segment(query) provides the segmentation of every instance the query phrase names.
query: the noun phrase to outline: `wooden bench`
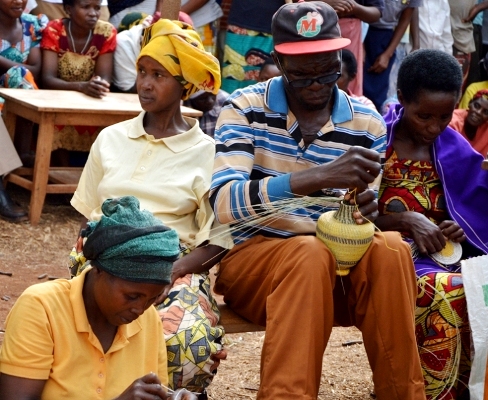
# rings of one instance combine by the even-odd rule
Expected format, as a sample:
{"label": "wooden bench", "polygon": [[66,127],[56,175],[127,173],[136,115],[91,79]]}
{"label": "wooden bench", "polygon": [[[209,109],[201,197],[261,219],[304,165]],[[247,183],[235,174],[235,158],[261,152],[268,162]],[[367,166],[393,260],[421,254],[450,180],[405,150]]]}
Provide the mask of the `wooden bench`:
{"label": "wooden bench", "polygon": [[229,306],[224,303],[220,296],[215,295],[221,315],[221,318],[219,324],[223,326],[227,334],[234,333],[252,332],[265,331],[265,327],[255,324],[245,319],[234,312]]}

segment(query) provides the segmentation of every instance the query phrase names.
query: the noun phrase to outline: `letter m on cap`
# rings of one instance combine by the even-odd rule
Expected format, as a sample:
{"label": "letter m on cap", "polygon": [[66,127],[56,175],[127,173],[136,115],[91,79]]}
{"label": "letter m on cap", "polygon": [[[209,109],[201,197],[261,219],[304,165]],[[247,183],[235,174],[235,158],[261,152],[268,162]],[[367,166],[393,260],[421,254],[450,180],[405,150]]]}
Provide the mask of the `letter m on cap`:
{"label": "letter m on cap", "polygon": [[302,36],[307,37],[314,37],[320,32],[320,28],[323,21],[322,18],[318,18],[310,13],[305,16],[301,18],[297,23],[297,33]]}

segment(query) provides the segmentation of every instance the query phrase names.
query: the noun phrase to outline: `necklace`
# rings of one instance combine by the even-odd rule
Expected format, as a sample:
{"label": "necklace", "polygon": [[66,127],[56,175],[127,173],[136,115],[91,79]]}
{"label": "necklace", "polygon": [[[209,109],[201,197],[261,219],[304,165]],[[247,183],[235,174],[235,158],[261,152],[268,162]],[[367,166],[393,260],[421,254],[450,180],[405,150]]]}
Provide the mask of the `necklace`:
{"label": "necklace", "polygon": [[[72,44],[73,50],[76,54],[77,53],[74,40],[71,31],[71,18],[68,23],[68,31]],[[83,54],[86,49],[87,46],[90,42],[92,35],[93,30],[90,30],[87,40],[80,54]]]}

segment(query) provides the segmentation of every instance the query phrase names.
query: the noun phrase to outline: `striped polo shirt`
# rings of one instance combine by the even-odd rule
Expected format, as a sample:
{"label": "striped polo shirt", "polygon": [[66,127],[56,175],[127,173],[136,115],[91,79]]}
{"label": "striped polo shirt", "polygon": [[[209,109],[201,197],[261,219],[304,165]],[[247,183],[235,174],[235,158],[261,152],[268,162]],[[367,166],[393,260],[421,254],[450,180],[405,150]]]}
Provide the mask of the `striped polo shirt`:
{"label": "striped polo shirt", "polygon": [[[291,173],[334,161],[352,146],[360,146],[378,151],[383,160],[386,146],[386,129],[384,121],[378,113],[348,96],[335,86],[333,92],[333,107],[330,119],[319,131],[316,139],[307,147],[303,142],[297,119],[289,109],[281,76],[268,81],[237,90],[230,96],[221,111],[215,131],[216,155],[210,193],[210,200],[218,221],[232,226],[234,243],[239,243],[257,234],[273,237],[288,237],[300,234],[315,234],[316,221],[323,212],[330,210],[325,206],[311,205],[304,200],[299,204],[285,208],[282,200],[295,198],[290,186]],[[311,196],[323,196],[323,192],[311,194]]]}

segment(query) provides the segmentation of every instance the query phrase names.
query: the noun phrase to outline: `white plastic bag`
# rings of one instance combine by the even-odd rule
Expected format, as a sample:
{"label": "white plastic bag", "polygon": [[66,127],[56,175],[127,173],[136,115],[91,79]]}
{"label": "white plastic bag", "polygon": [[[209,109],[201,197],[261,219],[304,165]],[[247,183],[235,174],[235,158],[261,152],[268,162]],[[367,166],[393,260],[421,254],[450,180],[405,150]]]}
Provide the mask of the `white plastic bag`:
{"label": "white plastic bag", "polygon": [[477,257],[462,261],[462,265],[461,269],[464,288],[467,302],[469,321],[472,333],[474,352],[472,367],[469,382],[470,400],[483,400],[488,349],[488,255],[483,256]]}

